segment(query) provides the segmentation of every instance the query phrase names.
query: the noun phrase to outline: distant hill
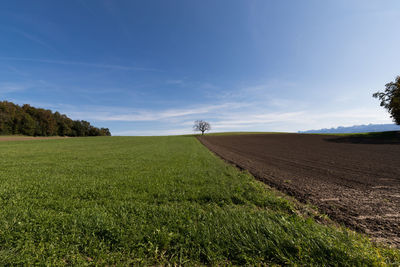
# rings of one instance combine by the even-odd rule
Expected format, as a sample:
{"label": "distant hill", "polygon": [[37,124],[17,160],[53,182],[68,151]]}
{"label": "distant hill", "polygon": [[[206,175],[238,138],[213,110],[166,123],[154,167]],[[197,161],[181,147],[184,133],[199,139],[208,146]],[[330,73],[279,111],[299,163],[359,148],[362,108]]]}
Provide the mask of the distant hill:
{"label": "distant hill", "polygon": [[53,112],[45,109],[33,107],[27,104],[20,106],[8,101],[0,101],[0,135],[14,135],[19,134],[31,136],[106,136],[110,136],[111,134],[108,128],[97,128],[91,125],[89,122],[81,120],[72,120],[65,115],[58,112]]}
{"label": "distant hill", "polygon": [[395,131],[400,131],[400,127],[399,125],[391,124],[370,124],[368,125],[356,125],[348,127],[338,126],[340,127],[327,129],[327,128],[316,130],[300,131],[297,133],[357,133],[374,132]]}

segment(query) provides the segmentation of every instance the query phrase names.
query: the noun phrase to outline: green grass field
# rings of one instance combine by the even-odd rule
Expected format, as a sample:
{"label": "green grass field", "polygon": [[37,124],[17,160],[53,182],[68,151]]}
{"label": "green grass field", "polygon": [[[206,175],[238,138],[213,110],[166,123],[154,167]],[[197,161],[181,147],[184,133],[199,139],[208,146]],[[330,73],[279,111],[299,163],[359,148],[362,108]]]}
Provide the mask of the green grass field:
{"label": "green grass field", "polygon": [[212,154],[193,137],[106,137],[0,142],[0,265],[71,265],[148,265],[152,264],[219,265],[231,264],[238,265],[262,263],[288,265],[382,265],[400,263],[400,251],[375,246],[363,236],[343,229],[318,224],[312,219],[300,215],[291,201],[281,197],[247,174],[227,164]]}

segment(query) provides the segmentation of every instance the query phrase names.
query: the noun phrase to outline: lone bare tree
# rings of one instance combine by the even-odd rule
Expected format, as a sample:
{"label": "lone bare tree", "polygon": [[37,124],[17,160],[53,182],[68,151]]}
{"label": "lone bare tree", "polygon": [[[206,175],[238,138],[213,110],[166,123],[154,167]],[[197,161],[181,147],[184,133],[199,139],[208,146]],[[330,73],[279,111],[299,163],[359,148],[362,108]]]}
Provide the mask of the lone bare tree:
{"label": "lone bare tree", "polygon": [[194,131],[201,131],[203,136],[204,134],[205,131],[209,131],[211,129],[211,125],[207,122],[202,120],[196,120],[193,127]]}

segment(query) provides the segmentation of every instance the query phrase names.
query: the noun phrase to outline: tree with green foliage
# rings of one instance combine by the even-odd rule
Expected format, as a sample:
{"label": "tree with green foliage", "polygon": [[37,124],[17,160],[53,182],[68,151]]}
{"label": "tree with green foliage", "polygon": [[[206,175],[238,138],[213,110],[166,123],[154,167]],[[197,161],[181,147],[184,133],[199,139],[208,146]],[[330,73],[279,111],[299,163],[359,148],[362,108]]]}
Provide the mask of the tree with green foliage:
{"label": "tree with green foliage", "polygon": [[20,124],[19,133],[30,136],[34,135],[35,131],[35,120],[28,114],[23,112],[21,122]]}
{"label": "tree with green foliage", "polygon": [[103,136],[111,136],[111,132],[110,132],[109,128],[100,128],[100,135]]}
{"label": "tree with green foliage", "polygon": [[8,101],[0,101],[0,134],[20,134],[32,136],[53,136],[57,135],[62,136],[112,136],[108,128],[96,128],[86,121],[72,120],[65,115],[58,112],[53,113],[51,110],[42,109],[33,107],[27,104],[20,106]]}
{"label": "tree with green foliage", "polygon": [[385,86],[385,91],[383,92],[377,92],[373,94],[373,98],[377,98],[381,101],[380,106],[382,106],[387,109],[396,124],[400,125],[400,76],[397,76],[394,82],[387,83]]}

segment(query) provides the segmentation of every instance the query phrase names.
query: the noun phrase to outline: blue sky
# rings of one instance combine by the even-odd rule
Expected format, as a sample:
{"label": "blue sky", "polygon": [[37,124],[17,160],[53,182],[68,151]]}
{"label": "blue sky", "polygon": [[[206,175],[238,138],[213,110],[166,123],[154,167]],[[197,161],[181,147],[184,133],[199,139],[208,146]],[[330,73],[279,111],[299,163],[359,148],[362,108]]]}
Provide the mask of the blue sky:
{"label": "blue sky", "polygon": [[250,0],[202,1],[102,1],[80,0],[58,1],[14,1],[0,2],[0,99],[59,111],[75,119],[87,120],[99,127],[108,127],[114,135],[155,135],[192,133],[193,120],[201,119],[209,121],[214,131],[292,131],[370,123],[391,123],[391,118],[370,95],[400,74],[399,32],[400,26],[400,1],[348,1],[254,1]]}

